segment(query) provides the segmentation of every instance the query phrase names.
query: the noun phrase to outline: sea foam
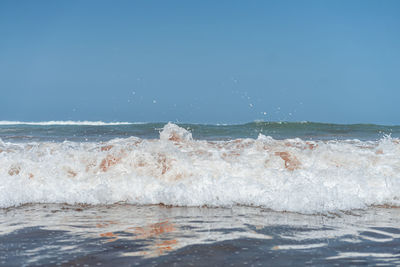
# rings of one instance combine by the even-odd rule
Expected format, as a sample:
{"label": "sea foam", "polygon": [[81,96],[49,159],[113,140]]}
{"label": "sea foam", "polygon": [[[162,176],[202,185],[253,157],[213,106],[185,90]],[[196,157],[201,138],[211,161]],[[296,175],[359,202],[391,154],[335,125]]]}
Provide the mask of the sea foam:
{"label": "sea foam", "polygon": [[229,207],[233,205],[259,206],[279,211],[288,211],[306,213],[322,213],[362,208],[372,205],[400,205],[400,140],[388,137],[375,141],[348,140],[344,141],[306,141],[299,139],[277,140],[260,134],[257,139],[238,139],[227,141],[216,141],[194,140],[190,132],[169,122],[161,131],[159,139],[148,140],[133,137],[102,142],[48,142],[14,143],[0,141],[0,207],[4,208],[29,203],[65,203],[110,204],[120,202],[140,205],[159,204],[182,206],[216,206]]}

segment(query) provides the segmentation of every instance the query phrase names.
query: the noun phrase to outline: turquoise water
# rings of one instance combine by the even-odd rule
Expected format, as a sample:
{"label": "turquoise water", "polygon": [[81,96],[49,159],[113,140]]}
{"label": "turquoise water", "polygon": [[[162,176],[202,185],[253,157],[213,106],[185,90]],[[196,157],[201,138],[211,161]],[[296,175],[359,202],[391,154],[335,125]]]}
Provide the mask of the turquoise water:
{"label": "turquoise water", "polygon": [[[273,137],[274,139],[299,138],[309,140],[341,140],[345,139],[376,140],[388,135],[392,137],[400,137],[400,126],[387,126],[371,124],[337,124],[306,122],[250,122],[252,123],[229,125],[189,124],[176,124],[190,131],[195,139],[216,140],[228,140],[240,138],[256,138],[260,133],[264,135]],[[15,141],[19,142],[34,141],[106,141],[115,138],[124,138],[132,136],[148,139],[153,139],[158,138],[160,131],[166,123],[121,124],[113,125],[46,125],[12,124],[2,125],[0,122],[0,138],[4,141]]]}

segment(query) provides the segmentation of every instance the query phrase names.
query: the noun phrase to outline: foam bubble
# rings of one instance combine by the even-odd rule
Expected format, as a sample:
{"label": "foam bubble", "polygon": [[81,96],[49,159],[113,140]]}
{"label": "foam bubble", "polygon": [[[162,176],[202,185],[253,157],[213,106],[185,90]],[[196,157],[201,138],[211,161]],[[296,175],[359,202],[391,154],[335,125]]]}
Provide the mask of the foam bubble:
{"label": "foam bubble", "polygon": [[307,141],[296,139],[277,140],[260,134],[257,139],[239,139],[228,141],[214,141],[194,140],[190,132],[169,122],[160,133],[160,139],[149,140],[132,137],[125,139],[116,139],[106,142],[64,142],[60,143],[48,142],[16,143],[0,142],[0,207],[7,207],[30,203],[66,203],[109,204],[120,202],[142,205],[159,203],[181,206],[220,206],[245,205],[260,206],[274,210],[313,213],[362,208],[372,205],[400,205],[400,140],[388,137],[375,141],[364,142],[357,140],[333,141]]}

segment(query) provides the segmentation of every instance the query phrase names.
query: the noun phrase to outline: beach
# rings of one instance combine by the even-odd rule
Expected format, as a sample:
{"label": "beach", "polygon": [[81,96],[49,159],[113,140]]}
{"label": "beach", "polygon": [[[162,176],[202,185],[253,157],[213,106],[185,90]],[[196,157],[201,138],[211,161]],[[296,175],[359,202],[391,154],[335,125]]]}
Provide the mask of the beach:
{"label": "beach", "polygon": [[399,126],[359,125],[339,125],[306,123],[270,123],[258,122],[242,125],[196,125],[117,123],[112,124],[79,122],[37,123],[3,123],[0,127],[0,265],[5,266],[94,266],[98,265],[149,266],[178,265],[211,266],[226,265],[273,266],[302,265],[380,264],[399,265],[400,207],[399,157],[400,153]]}
{"label": "beach", "polygon": [[400,0],[263,1],[102,1],[0,0],[0,267],[21,266],[340,266],[400,266],[400,121],[399,117],[400,81]]}

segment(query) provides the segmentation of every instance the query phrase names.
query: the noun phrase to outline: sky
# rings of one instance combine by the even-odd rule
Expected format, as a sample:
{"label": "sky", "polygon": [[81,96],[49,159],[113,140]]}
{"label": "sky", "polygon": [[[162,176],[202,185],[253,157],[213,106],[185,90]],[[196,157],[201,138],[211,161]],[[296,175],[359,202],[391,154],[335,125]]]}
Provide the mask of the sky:
{"label": "sky", "polygon": [[242,123],[256,120],[271,121],[306,121],[340,123],[355,123],[400,124],[400,1],[337,0],[315,1],[246,1],[224,0],[180,1],[115,1],[87,0],[83,1],[1,0],[0,5],[0,120],[38,121],[59,120],[85,120],[149,122]]}

